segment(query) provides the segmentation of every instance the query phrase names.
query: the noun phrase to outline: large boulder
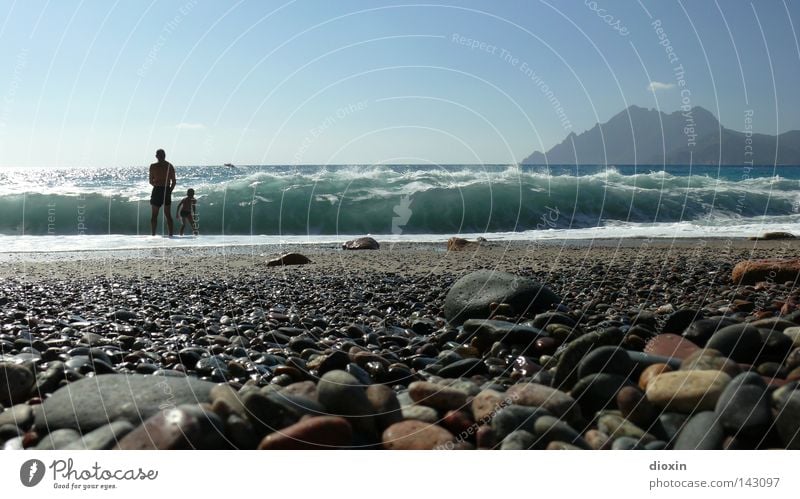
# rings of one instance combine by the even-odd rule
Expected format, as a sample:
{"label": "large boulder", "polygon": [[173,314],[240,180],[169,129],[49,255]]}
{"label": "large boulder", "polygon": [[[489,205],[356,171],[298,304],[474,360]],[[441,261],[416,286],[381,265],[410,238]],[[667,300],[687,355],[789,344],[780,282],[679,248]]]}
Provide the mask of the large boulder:
{"label": "large boulder", "polygon": [[370,237],[363,237],[344,242],[341,249],[348,250],[376,250],[380,249],[380,245],[374,238]]}
{"label": "large boulder", "polygon": [[42,432],[65,428],[80,430],[85,433],[118,420],[126,420],[136,427],[160,411],[176,407],[182,404],[195,404],[209,401],[209,393],[214,384],[189,377],[179,377],[110,374],[85,378],[63,387],[55,392],[41,404],[34,407],[35,426]]}
{"label": "large boulder", "polygon": [[762,260],[748,260],[740,262],[733,268],[732,275],[732,279],[735,284],[753,284],[763,281],[768,281],[780,284],[789,281],[795,282],[800,274],[800,259],[764,259]]}
{"label": "large boulder", "polygon": [[445,299],[444,308],[445,316],[450,323],[458,325],[469,319],[488,319],[491,313],[490,304],[495,303],[506,303],[512,306],[515,312],[522,315],[531,315],[548,310],[553,305],[561,302],[561,298],[544,285],[525,277],[503,272],[487,270],[478,270],[461,278],[453,284]]}

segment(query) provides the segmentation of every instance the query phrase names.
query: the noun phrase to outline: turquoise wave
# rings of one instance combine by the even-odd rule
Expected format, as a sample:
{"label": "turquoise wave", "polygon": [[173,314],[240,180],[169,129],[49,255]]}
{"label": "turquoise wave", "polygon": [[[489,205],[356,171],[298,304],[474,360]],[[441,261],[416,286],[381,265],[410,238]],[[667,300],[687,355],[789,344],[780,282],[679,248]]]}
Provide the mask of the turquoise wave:
{"label": "turquoise wave", "polygon": [[[586,173],[567,168],[563,171],[507,167],[479,168],[352,167],[300,169],[255,167],[226,171],[198,167],[179,171],[179,185],[173,197],[173,211],[185,188],[194,187],[197,192],[198,223],[201,233],[238,235],[435,234],[497,232],[595,227],[620,222],[653,223],[696,221],[712,224],[720,220],[757,217],[785,217],[797,214],[800,200],[800,181],[793,174],[752,176],[729,171],[724,175],[713,175],[714,170],[687,173],[663,171],[636,173],[596,167]],[[94,171],[90,179],[77,173],[69,179],[48,172],[46,180],[27,172],[23,178],[0,178],[0,233],[8,235],[139,234],[149,233],[149,188],[138,169],[126,173],[102,174]]]}

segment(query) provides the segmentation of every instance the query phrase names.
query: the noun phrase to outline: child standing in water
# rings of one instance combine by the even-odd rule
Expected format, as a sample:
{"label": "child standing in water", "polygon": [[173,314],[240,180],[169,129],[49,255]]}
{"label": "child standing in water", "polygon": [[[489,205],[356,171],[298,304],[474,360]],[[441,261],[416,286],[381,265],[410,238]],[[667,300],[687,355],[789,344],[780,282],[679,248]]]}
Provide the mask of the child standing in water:
{"label": "child standing in water", "polygon": [[192,229],[193,236],[198,234],[194,222],[196,214],[196,200],[194,197],[195,191],[191,188],[187,190],[187,196],[180,201],[176,210],[182,222],[182,224],[179,232],[180,236],[184,236],[184,230],[187,224],[188,223]]}

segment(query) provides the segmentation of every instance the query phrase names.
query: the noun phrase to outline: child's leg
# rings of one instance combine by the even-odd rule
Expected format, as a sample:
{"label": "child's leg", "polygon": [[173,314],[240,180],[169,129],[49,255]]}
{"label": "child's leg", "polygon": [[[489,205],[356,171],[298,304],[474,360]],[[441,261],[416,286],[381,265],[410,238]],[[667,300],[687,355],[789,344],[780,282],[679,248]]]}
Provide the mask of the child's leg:
{"label": "child's leg", "polygon": [[187,218],[185,217],[181,217],[182,224],[180,229],[179,232],[180,236],[183,236],[184,234],[184,230],[186,226],[186,222]]}

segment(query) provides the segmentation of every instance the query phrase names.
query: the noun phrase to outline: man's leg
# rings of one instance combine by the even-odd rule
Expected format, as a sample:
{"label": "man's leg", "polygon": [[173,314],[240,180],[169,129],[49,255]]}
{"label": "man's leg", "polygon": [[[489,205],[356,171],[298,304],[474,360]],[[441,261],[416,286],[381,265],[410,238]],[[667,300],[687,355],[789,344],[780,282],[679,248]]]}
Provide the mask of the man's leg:
{"label": "man's leg", "polygon": [[151,215],[151,235],[154,236],[156,235],[157,220],[158,216],[159,207],[154,205],[151,205],[152,214]]}
{"label": "man's leg", "polygon": [[169,237],[173,237],[174,230],[173,227],[173,220],[171,215],[171,211],[168,206],[169,205],[165,205],[164,209],[164,213],[168,229]]}

